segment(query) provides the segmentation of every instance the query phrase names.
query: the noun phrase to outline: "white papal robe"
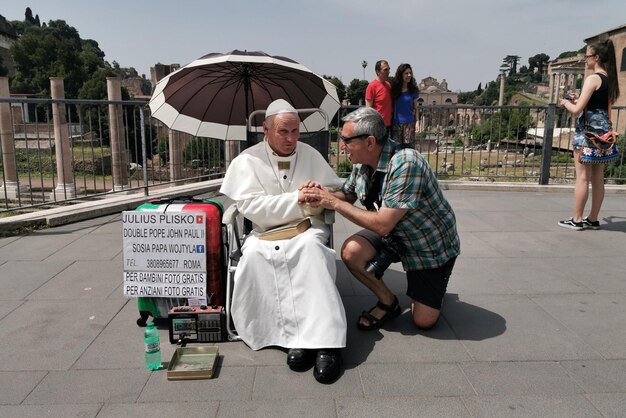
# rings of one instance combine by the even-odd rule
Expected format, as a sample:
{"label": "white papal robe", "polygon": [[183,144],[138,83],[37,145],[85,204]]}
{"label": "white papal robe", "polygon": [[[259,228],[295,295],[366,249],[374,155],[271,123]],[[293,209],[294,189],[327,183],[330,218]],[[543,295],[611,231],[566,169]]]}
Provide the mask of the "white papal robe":
{"label": "white papal robe", "polygon": [[[231,313],[236,330],[244,342],[255,351],[268,345],[289,348],[345,348],[347,327],[344,307],[335,283],[336,273],[336,252],[324,245],[330,235],[319,211],[298,203],[298,186],[308,180],[313,180],[331,189],[340,188],[341,182],[321,154],[307,144],[298,143],[294,154],[288,157],[274,155],[266,140],[242,152],[233,160],[226,174],[220,191],[236,202],[239,211],[253,223],[254,230],[244,243],[243,252],[235,274]],[[288,240],[264,241],[255,237],[258,232],[312,215],[312,226],[302,234]]]}

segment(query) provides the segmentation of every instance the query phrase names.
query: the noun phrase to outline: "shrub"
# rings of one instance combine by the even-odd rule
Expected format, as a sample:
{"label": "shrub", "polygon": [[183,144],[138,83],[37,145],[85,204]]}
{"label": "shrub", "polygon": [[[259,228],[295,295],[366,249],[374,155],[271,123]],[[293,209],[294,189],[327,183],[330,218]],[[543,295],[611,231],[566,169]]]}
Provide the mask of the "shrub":
{"label": "shrub", "polygon": [[338,175],[341,177],[348,177],[349,175],[352,171],[353,165],[351,161],[349,160],[345,160],[338,163],[337,169]]}

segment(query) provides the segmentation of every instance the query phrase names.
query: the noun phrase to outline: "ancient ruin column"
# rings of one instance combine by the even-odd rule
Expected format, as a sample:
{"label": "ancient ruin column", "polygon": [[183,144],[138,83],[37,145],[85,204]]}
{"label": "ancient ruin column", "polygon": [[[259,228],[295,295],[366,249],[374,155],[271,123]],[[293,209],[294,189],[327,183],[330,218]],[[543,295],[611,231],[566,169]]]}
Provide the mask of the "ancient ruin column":
{"label": "ancient ruin column", "polygon": [[[4,175],[4,180],[0,185],[0,198],[16,199],[20,191],[28,190],[27,186],[20,185],[15,160],[15,148],[13,131],[11,113],[11,107],[10,103],[0,103],[0,137],[2,152],[2,159]],[[0,98],[10,98],[10,93],[8,79],[7,77],[0,77]]]}
{"label": "ancient ruin column", "polygon": [[[113,192],[121,191],[129,188],[128,177],[129,164],[128,163],[128,152],[126,148],[125,137],[125,128],[123,122],[123,110],[121,104],[109,104],[108,108],[109,112],[109,126],[110,142],[112,158]],[[109,101],[121,101],[121,81],[119,77],[107,77],[107,93]]]}
{"label": "ancient ruin column", "polygon": [[554,103],[554,89],[556,73],[554,72],[550,75],[549,80],[549,103]]}
{"label": "ancient ruin column", "polygon": [[169,163],[170,181],[175,181],[181,179],[183,176],[183,163],[184,135],[189,135],[178,131],[169,130],[168,136],[170,157]]}
{"label": "ancient ruin column", "polygon": [[[59,103],[53,103],[52,106],[55,146],[56,166],[58,178],[55,192],[65,198],[71,198],[76,197],[76,192],[72,167],[72,159],[69,135],[69,127],[67,122],[66,109],[65,104]],[[62,77],[50,77],[51,94],[52,100],[64,100],[64,81]]]}
{"label": "ancient ruin column", "polygon": [[499,99],[498,104],[499,106],[503,106],[504,102],[504,94],[505,80],[505,76],[504,72],[501,72],[500,80],[500,84]]}

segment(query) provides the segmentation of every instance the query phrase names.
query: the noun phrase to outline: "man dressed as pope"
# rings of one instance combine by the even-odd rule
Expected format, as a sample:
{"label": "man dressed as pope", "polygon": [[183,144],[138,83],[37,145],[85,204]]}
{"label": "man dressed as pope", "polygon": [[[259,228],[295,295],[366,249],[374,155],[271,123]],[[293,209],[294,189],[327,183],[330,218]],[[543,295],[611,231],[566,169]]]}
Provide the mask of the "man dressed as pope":
{"label": "man dressed as pope", "polygon": [[[279,99],[268,105],[263,126],[265,137],[262,142],[244,151],[233,160],[227,171],[220,192],[235,201],[240,213],[252,222],[253,230],[244,243],[243,252],[235,274],[231,314],[238,334],[253,351],[269,346],[289,348],[287,363],[292,370],[305,370],[315,363],[313,375],[320,383],[331,383],[338,378],[341,367],[340,348],[346,347],[346,319],[343,304],[335,284],[336,272],[335,251],[326,246],[330,231],[324,223],[321,211],[299,203],[304,200],[299,186],[312,180],[332,190],[340,188],[341,182],[322,155],[309,145],[298,142],[300,121],[296,110],[285,100]],[[260,240],[257,233],[310,216],[312,226],[294,238],[272,241]]]}

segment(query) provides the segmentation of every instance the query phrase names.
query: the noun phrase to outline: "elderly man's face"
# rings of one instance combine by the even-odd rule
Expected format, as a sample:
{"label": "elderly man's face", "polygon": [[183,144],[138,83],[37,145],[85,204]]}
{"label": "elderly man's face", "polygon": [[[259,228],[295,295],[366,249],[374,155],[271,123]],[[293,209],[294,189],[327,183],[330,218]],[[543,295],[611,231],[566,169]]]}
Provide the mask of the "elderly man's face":
{"label": "elderly man's face", "polygon": [[263,127],[265,136],[267,137],[269,145],[276,154],[280,156],[287,156],[293,153],[300,135],[299,128],[300,121],[298,115],[291,113],[283,113],[273,116],[270,124],[264,122]]}

